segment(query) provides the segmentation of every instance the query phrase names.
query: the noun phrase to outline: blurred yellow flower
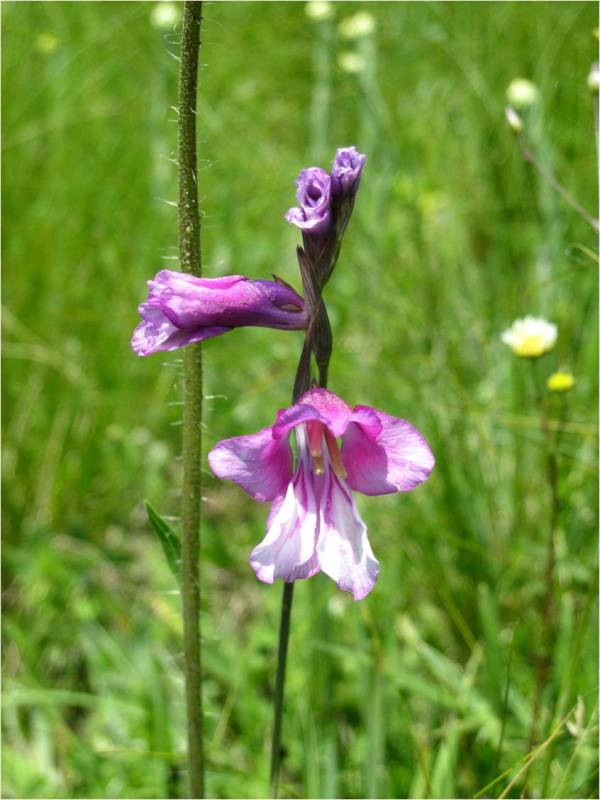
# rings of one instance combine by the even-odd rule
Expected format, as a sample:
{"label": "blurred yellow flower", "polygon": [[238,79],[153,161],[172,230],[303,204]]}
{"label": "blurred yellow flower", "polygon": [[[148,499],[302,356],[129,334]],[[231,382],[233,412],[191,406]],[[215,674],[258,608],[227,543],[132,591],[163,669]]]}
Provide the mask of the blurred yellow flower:
{"label": "blurred yellow flower", "polygon": [[338,65],[343,71],[352,74],[357,74],[365,70],[366,62],[363,56],[358,53],[350,51],[344,51],[338,57]]}
{"label": "blurred yellow flower", "polygon": [[305,6],[305,14],[310,18],[317,21],[328,19],[333,16],[333,8],[332,3],[327,0],[309,0]]}
{"label": "blurred yellow flower", "polygon": [[529,315],[524,318],[515,320],[510,328],[503,332],[501,337],[502,342],[509,346],[517,356],[533,358],[538,357],[552,350],[556,342],[558,330],[556,325],[542,318],[537,318]]}
{"label": "blurred yellow flower", "polygon": [[58,39],[54,33],[46,31],[39,34],[37,37],[35,42],[37,50],[44,55],[48,55],[54,52],[58,46]]}
{"label": "blurred yellow flower", "polygon": [[557,371],[548,377],[546,384],[549,391],[558,392],[566,392],[573,388],[575,384],[574,376],[568,372]]}
{"label": "blurred yellow flower", "polygon": [[517,109],[525,109],[536,103],[539,97],[539,91],[536,85],[528,79],[522,78],[516,78],[507,86],[506,95],[509,103]]}
{"label": "blurred yellow flower", "polygon": [[176,4],[169,2],[159,2],[155,4],[150,16],[150,21],[153,27],[165,30],[173,28],[179,18],[179,12]]}
{"label": "blurred yellow flower", "polygon": [[376,25],[374,17],[370,13],[365,11],[361,11],[343,20],[338,27],[343,38],[350,39],[356,39],[368,36],[375,30]]}

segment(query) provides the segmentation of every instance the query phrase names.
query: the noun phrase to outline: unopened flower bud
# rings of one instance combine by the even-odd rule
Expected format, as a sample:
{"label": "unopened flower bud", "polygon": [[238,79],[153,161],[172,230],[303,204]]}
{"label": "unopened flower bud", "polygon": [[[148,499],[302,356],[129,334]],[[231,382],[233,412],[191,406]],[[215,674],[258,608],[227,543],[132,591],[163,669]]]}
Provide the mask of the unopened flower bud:
{"label": "unopened flower bud", "polygon": [[375,28],[375,19],[369,12],[361,11],[343,20],[340,24],[339,29],[342,36],[347,39],[358,39],[368,36],[374,32]]}
{"label": "unopened flower bud", "polygon": [[320,21],[328,19],[333,16],[333,8],[332,3],[327,0],[309,0],[305,6],[305,13],[307,17],[316,21]]}
{"label": "unopened flower bud", "polygon": [[600,68],[598,62],[595,62],[592,66],[587,78],[587,85],[589,89],[592,93],[598,94],[599,90],[600,78]]}
{"label": "unopened flower bud", "polygon": [[510,105],[519,110],[528,108],[537,102],[539,95],[539,91],[536,85],[528,79],[522,78],[515,78],[509,85],[506,91],[506,95]]}
{"label": "unopened flower bud", "polygon": [[523,125],[522,120],[518,113],[510,106],[507,106],[505,109],[506,118],[509,126],[515,133],[520,133],[523,129]]}
{"label": "unopened flower bud", "polygon": [[566,392],[572,389],[576,383],[574,377],[570,372],[557,371],[548,377],[546,384],[548,390],[554,392]]}

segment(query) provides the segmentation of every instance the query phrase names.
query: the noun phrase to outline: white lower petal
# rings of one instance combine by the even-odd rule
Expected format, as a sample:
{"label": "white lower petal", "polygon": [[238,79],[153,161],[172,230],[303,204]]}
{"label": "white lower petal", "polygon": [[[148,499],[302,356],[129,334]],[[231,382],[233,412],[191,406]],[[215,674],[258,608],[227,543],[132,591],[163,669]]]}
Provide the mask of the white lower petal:
{"label": "white lower petal", "polygon": [[297,579],[309,577],[319,571],[319,566],[315,551],[318,525],[317,504],[313,485],[309,471],[304,464],[300,464],[297,473],[288,485],[286,493],[274,502],[267,524],[267,533],[264,539],[251,553],[250,563],[258,578],[263,582],[271,583],[278,577],[290,582]]}
{"label": "white lower petal", "polygon": [[356,508],[350,489],[332,471],[328,470],[321,497],[320,520],[320,529],[317,547],[317,555],[321,570],[335,580],[341,590],[352,592],[355,600],[363,599],[373,588],[379,573],[379,563],[375,558],[371,549],[367,534],[367,529]]}

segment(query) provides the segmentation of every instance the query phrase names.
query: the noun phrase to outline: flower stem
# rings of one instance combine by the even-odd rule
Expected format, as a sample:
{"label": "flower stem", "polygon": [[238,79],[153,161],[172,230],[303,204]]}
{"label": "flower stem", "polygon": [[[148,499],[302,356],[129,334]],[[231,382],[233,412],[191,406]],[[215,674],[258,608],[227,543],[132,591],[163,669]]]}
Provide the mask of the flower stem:
{"label": "flower stem", "polygon": [[[200,545],[202,412],[202,357],[201,344],[188,345],[184,352],[184,398],[182,439],[183,473],[182,522],[182,575],[181,579],[187,723],[189,798],[204,798],[203,717],[201,675],[200,602],[199,558]],[[201,276],[200,226],[196,177],[196,105],[202,2],[184,2],[181,47],[179,95],[179,254],[181,267],[186,273]]]}
{"label": "flower stem", "polygon": [[285,582],[283,589],[279,636],[278,657],[274,701],[274,721],[271,752],[270,793],[272,798],[278,798],[281,757],[281,730],[286,666],[293,595],[294,583]]}
{"label": "flower stem", "polygon": [[549,520],[545,571],[544,575],[545,589],[541,606],[541,614],[545,640],[542,653],[538,661],[528,751],[532,750],[538,735],[538,717],[540,713],[542,696],[547,683],[551,665],[554,637],[554,595],[556,556],[556,530],[558,526],[560,511],[560,500],[558,486],[558,470],[557,445],[561,434],[562,417],[554,436],[549,426],[547,403],[543,396],[536,370],[536,364],[532,363],[533,379],[540,416],[540,427],[546,444],[546,474],[550,497]]}
{"label": "flower stem", "polygon": [[[312,300],[310,304],[312,317],[308,326],[302,351],[297,368],[292,397],[293,404],[311,387],[310,366],[311,354],[314,348],[319,374],[319,385],[326,389],[328,369],[332,346],[332,335],[327,313],[322,296],[322,288],[313,273],[309,278],[310,270],[304,270],[303,281],[309,281],[305,287]],[[294,583],[285,582],[283,590],[280,623],[277,668],[274,698],[274,719],[271,749],[270,795],[273,799],[278,797],[282,755],[281,736],[285,678]]]}

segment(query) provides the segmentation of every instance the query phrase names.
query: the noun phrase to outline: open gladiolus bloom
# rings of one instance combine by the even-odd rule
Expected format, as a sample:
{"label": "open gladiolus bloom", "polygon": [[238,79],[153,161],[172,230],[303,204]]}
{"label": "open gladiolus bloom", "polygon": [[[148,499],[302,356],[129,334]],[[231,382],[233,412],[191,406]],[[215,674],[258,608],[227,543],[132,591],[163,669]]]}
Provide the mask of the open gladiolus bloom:
{"label": "open gladiolus bloom", "polygon": [[[251,552],[250,563],[258,578],[268,583],[279,577],[289,582],[314,575],[321,570],[335,580],[340,588],[353,593],[356,600],[366,597],[378,578],[379,564],[372,552],[365,526],[354,503],[351,489],[367,495],[378,495],[411,490],[427,478],[434,466],[434,458],[423,436],[407,422],[367,406],[350,407],[340,398],[324,389],[314,388],[302,396],[297,404],[278,412],[274,425],[254,434],[227,439],[217,444],[208,457],[211,468],[218,477],[235,481],[255,500],[273,503],[268,519],[266,538]],[[297,451],[295,464],[289,440],[292,429],[296,435]]]}
{"label": "open gladiolus bloom", "polygon": [[305,329],[307,322],[303,299],[288,285],[278,281],[252,280],[244,276],[234,275],[211,279],[198,278],[182,272],[162,270],[149,283],[148,299],[138,307],[143,321],[135,328],[131,342],[133,350],[140,356],[166,351],[223,334],[236,327],[255,326],[294,330]]}

